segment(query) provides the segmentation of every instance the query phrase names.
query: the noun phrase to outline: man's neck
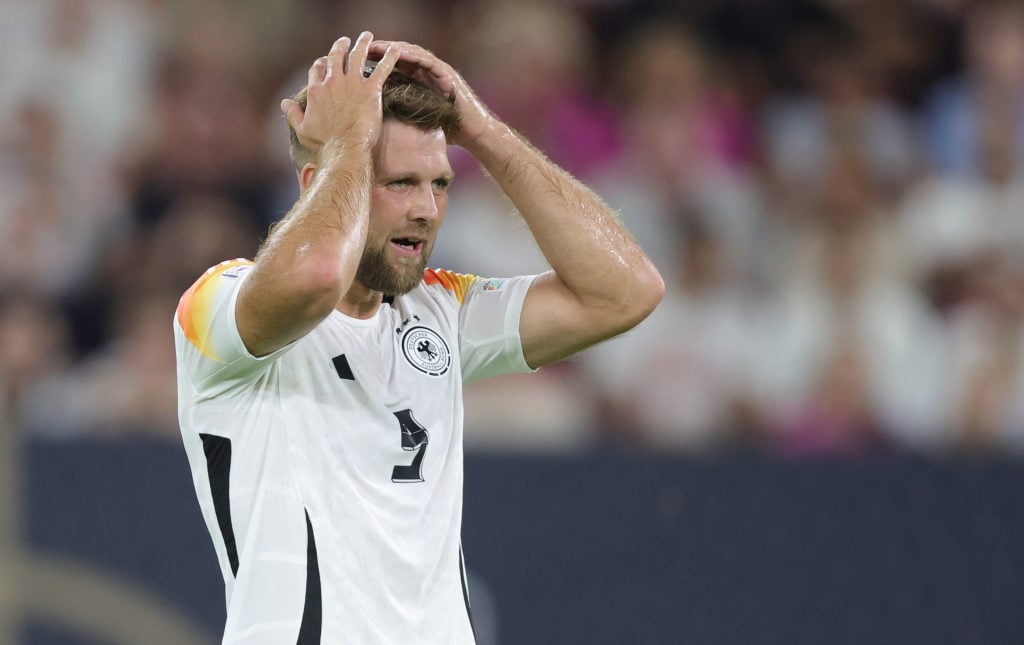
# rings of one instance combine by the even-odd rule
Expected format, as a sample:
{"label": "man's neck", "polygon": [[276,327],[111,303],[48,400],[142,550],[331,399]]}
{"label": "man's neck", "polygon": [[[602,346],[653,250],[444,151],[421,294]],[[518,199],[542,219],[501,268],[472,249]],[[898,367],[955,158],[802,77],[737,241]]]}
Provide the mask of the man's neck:
{"label": "man's neck", "polygon": [[378,291],[373,291],[361,283],[356,281],[335,308],[346,316],[359,319],[368,319],[375,315],[383,300],[383,294]]}

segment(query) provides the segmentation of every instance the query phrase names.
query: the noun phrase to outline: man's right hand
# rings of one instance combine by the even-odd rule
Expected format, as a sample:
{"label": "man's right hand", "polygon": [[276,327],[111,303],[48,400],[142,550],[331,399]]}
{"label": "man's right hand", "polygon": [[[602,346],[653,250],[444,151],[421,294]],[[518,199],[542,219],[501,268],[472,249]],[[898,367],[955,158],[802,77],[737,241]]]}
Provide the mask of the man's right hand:
{"label": "man's right hand", "polygon": [[364,76],[363,71],[374,35],[364,31],[353,45],[350,38],[342,37],[336,40],[327,56],[317,59],[309,70],[307,84],[307,102],[305,111],[292,99],[283,100],[280,107],[302,145],[316,155],[327,142],[345,137],[354,137],[347,142],[372,148],[379,135],[382,117],[381,96],[384,82],[393,69],[399,57],[397,48],[387,47],[372,74]]}

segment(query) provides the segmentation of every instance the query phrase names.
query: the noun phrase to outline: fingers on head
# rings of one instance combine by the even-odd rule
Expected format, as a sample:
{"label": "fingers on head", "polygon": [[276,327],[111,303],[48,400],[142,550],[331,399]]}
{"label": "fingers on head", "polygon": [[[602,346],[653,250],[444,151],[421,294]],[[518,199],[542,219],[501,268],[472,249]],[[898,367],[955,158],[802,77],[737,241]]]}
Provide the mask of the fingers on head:
{"label": "fingers on head", "polygon": [[325,56],[317,59],[310,68],[308,74],[307,83],[308,87],[320,82],[325,78],[327,69],[328,58]]}
{"label": "fingers on head", "polygon": [[376,39],[370,45],[370,51],[381,55],[388,47],[403,44],[398,42],[380,39]]}
{"label": "fingers on head", "polygon": [[351,46],[351,38],[344,36],[337,39],[332,46],[330,51],[326,59],[326,75],[330,75],[333,72],[345,72],[347,56]]}
{"label": "fingers on head", "polygon": [[352,49],[354,54],[358,52],[365,54],[370,48],[370,46],[373,42],[373,34],[368,31],[362,31],[358,37]]}
{"label": "fingers on head", "polygon": [[373,73],[385,80],[394,69],[398,62],[400,55],[400,51],[398,47],[394,46],[389,46],[384,52]]}
{"label": "fingers on head", "polygon": [[373,42],[373,34],[368,31],[364,31],[359,35],[352,48],[349,57],[350,65],[355,66],[356,69],[362,70],[367,58],[371,43]]}

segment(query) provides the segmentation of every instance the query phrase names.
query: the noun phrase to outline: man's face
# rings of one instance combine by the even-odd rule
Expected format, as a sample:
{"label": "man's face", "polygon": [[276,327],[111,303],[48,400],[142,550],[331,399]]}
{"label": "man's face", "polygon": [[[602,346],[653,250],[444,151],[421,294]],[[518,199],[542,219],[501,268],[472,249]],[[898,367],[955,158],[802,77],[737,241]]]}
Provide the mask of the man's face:
{"label": "man's face", "polygon": [[383,123],[379,139],[374,150],[375,177],[371,193],[368,239],[355,279],[370,289],[392,295],[406,293],[415,287],[422,278],[447,206],[447,188],[454,175],[448,160],[446,138],[441,130],[426,131],[388,118]]}

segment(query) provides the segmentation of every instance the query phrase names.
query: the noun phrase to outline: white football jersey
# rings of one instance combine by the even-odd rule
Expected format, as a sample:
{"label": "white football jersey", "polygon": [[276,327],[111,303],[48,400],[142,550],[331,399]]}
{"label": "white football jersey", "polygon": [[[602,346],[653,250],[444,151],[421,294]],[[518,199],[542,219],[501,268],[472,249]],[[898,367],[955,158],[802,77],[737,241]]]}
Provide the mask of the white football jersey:
{"label": "white football jersey", "polygon": [[234,312],[237,295],[253,263],[237,259],[211,268],[183,295],[174,321],[178,374],[180,424],[201,510],[213,539],[226,586],[227,614],[224,643],[462,644],[474,642],[460,541],[463,475],[463,382],[498,374],[528,371],[519,336],[520,311],[533,276],[494,280],[429,269],[418,287],[386,304],[369,320],[352,319],[335,310],[308,335],[266,357],[252,357],[237,332]]}

